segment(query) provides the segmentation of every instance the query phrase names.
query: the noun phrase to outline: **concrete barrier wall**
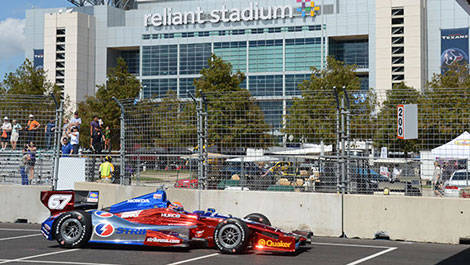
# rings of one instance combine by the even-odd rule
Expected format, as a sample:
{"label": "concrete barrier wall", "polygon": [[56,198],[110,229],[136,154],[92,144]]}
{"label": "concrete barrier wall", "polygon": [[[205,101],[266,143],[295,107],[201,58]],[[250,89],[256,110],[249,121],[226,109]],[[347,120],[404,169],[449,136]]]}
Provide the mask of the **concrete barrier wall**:
{"label": "concrete barrier wall", "polygon": [[[384,231],[394,240],[405,240],[425,242],[448,243],[458,243],[460,238],[470,238],[470,199],[445,199],[420,197],[386,196],[346,195],[344,200],[345,232],[348,237],[373,238],[376,232]],[[242,217],[249,213],[256,212],[265,214],[274,225],[288,231],[297,229],[312,230],[317,236],[331,236],[335,237],[341,235],[341,197],[336,194],[238,191],[203,191],[179,189],[171,189],[167,191],[169,200],[181,202],[188,211],[211,208],[215,208],[218,212],[235,216]],[[5,207],[0,213],[0,222],[13,222],[20,218],[25,219],[33,223],[40,223],[49,215],[48,210],[39,202],[40,191],[49,189],[50,187],[28,186],[0,185],[0,204]],[[156,189],[155,187],[135,186],[123,186],[110,184],[90,183],[75,183],[75,190],[100,190],[100,202],[99,207],[106,207],[118,202],[152,192]]]}
{"label": "concrete barrier wall", "polygon": [[50,186],[31,186],[9,185],[0,185],[0,204],[2,208],[0,211],[0,222],[14,222],[18,219],[25,219],[31,223],[40,223],[46,219],[49,215],[49,211],[40,201],[40,192],[46,190],[50,190]]}
{"label": "concrete barrier wall", "polygon": [[[169,189],[167,192],[169,200],[181,202],[188,211],[211,208],[215,208],[219,213],[228,214],[239,217],[243,217],[249,213],[258,212],[266,215],[274,225],[289,231],[297,229],[309,230],[313,231],[316,235],[325,236],[336,236],[341,234],[341,226],[340,197],[334,194],[291,193],[281,192],[226,191],[219,191],[215,190],[203,191],[179,189]],[[80,190],[96,190],[100,191],[100,207],[105,207],[124,200],[154,191],[156,187],[123,186],[108,184],[86,183],[75,183],[75,189]]]}
{"label": "concrete barrier wall", "polygon": [[454,198],[410,197],[351,195],[345,195],[345,232],[348,237],[373,238],[376,231],[384,231],[394,240],[404,240],[424,242],[449,243],[459,243],[459,238],[470,238],[470,200]]}

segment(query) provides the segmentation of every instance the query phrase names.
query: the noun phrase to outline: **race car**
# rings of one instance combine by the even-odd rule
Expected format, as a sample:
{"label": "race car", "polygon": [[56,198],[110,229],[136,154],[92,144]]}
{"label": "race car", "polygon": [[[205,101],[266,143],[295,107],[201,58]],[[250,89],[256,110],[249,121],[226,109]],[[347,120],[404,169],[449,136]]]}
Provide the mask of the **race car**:
{"label": "race car", "polygon": [[295,252],[310,241],[313,234],[309,232],[302,232],[298,231],[289,233],[273,227],[267,217],[258,213],[249,214],[242,219],[219,214],[213,209],[191,212],[185,211],[181,204],[169,202],[165,191],[161,190],[121,202],[104,209],[96,210],[98,206],[99,191],[73,191],[41,191],[41,202],[51,211],[51,216],[42,223],[41,230],[44,237],[49,240],[56,240],[61,247],[70,248],[81,247],[88,243],[135,245],[162,247],[188,247],[202,244],[210,248],[216,248],[221,252],[227,254],[236,254],[251,250],[267,252]]}

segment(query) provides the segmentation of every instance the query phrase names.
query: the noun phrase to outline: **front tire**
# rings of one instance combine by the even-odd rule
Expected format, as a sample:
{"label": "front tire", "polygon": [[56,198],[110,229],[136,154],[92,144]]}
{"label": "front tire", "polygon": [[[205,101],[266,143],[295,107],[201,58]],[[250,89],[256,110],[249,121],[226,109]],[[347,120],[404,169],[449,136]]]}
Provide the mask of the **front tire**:
{"label": "front tire", "polygon": [[216,246],[221,253],[228,254],[238,254],[243,252],[246,248],[247,244],[249,240],[249,231],[247,226],[242,220],[234,218],[229,218],[218,224],[215,230],[214,235],[214,241]]}
{"label": "front tire", "polygon": [[61,247],[68,248],[78,248],[84,246],[89,240],[91,236],[92,232],[91,216],[87,213],[82,211],[73,211],[65,213],[58,217],[54,225],[53,232],[55,238]]}
{"label": "front tire", "polygon": [[263,224],[270,226],[271,226],[271,223],[269,219],[264,215],[259,213],[251,213],[244,217],[244,219],[255,222]]}

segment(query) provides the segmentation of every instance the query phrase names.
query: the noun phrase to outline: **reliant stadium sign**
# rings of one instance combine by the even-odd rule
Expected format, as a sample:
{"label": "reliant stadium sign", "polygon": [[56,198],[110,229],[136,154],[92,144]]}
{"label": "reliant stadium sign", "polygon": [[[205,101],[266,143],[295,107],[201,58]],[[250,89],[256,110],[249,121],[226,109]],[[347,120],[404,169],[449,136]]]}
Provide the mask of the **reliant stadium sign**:
{"label": "reliant stadium sign", "polygon": [[164,8],[163,13],[146,14],[144,22],[146,27],[155,27],[175,25],[200,24],[209,23],[218,23],[222,22],[227,23],[231,22],[250,21],[267,20],[291,18],[294,18],[294,9],[291,5],[279,6],[258,7],[258,3],[250,3],[248,8],[242,9],[235,8],[231,9],[227,9],[225,5],[220,9],[216,9],[208,12],[203,10],[198,6],[195,11],[189,11],[183,12],[175,11],[170,8]]}

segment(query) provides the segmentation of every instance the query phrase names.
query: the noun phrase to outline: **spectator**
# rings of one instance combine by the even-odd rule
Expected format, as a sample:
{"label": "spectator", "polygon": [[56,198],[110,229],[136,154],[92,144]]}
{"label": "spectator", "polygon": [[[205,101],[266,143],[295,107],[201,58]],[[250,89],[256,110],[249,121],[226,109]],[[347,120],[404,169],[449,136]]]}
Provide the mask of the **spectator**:
{"label": "spectator", "polygon": [[16,148],[19,137],[19,131],[22,130],[22,126],[19,124],[18,124],[16,120],[13,120],[12,123],[12,130],[11,137],[10,142],[11,140],[12,149],[15,150]]}
{"label": "spectator", "polygon": [[99,129],[100,125],[99,127],[98,117],[95,115],[94,115],[90,124],[90,148],[94,147],[93,146],[93,138],[96,132]]}
{"label": "spectator", "polygon": [[67,132],[69,128],[69,119],[64,119],[64,123],[62,127],[62,136],[68,135],[67,134]]}
{"label": "spectator", "polygon": [[61,149],[62,153],[62,157],[69,157],[73,152],[73,147],[69,142],[67,137],[63,137],[62,140],[62,147]]}
{"label": "spectator", "polygon": [[4,122],[1,127],[2,132],[1,137],[1,143],[2,151],[6,149],[7,145],[10,140],[10,138],[12,130],[12,126],[10,122],[9,121],[8,117],[5,116],[4,118]]}
{"label": "spectator", "polygon": [[38,130],[40,127],[40,123],[34,119],[34,115],[32,114],[30,114],[26,129],[28,134],[28,142],[34,142],[35,140],[36,134]]}
{"label": "spectator", "polygon": [[434,163],[434,169],[432,182],[434,193],[437,197],[438,196],[442,197],[442,170],[437,161],[435,162]]}
{"label": "spectator", "polygon": [[26,173],[26,166],[27,166],[30,159],[29,157],[27,144],[26,146],[25,144],[22,154],[22,158],[20,161],[20,174],[22,178],[22,185],[29,185],[28,176]]}
{"label": "spectator", "polygon": [[73,150],[72,154],[78,154],[79,146],[79,133],[78,128],[74,126],[74,127],[71,128],[71,132],[69,133],[70,141],[71,146],[72,144]]}
{"label": "spectator", "polygon": [[80,117],[79,119],[78,112],[79,111],[75,111],[74,114],[74,116],[70,121],[69,127],[77,127],[79,131],[82,121]]}
{"label": "spectator", "polygon": [[400,177],[402,171],[398,168],[398,165],[395,165],[392,172],[392,182],[398,181]]}
{"label": "spectator", "polygon": [[53,134],[55,130],[55,121],[54,119],[50,119],[46,125],[44,131],[45,131],[46,141],[46,149],[50,149],[52,148],[52,144]]}
{"label": "spectator", "polygon": [[110,156],[106,156],[105,159],[105,161],[100,165],[99,169],[101,178],[101,182],[107,183],[111,183],[112,174],[114,173],[114,166],[112,163],[112,159]]}
{"label": "spectator", "polygon": [[111,131],[109,126],[106,126],[105,130],[104,131],[104,147],[105,151],[110,152],[111,150]]}
{"label": "spectator", "polygon": [[34,178],[34,170],[36,159],[36,153],[37,149],[34,143],[34,142],[31,141],[27,147],[28,147],[28,151],[27,152],[29,156],[28,164],[29,168],[29,183],[31,183]]}
{"label": "spectator", "polygon": [[92,144],[91,142],[91,147],[94,152],[98,154],[102,152],[104,137],[99,128],[97,129],[96,129],[94,134],[91,138]]}
{"label": "spectator", "polygon": [[98,121],[99,127],[102,128],[104,123],[102,119],[101,118],[100,116],[98,119]]}

